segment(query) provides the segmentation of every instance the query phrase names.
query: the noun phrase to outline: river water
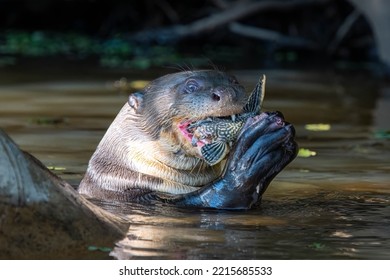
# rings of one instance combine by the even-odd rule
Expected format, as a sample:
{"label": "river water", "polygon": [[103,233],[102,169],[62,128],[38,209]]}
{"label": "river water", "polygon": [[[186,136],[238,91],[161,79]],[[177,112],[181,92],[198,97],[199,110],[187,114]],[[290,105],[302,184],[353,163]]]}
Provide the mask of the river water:
{"label": "river water", "polygon": [[[231,71],[251,91],[260,73],[268,75],[264,111],[280,110],[287,120],[295,125],[299,146],[307,150],[274,179],[264,196],[261,208],[248,211],[219,211],[184,209],[158,205],[148,206],[134,204],[120,205],[96,202],[108,210],[127,217],[131,224],[126,237],[112,246],[109,258],[128,259],[390,259],[390,144],[388,139],[390,127],[390,86],[360,74],[349,77],[328,72],[324,73],[292,71],[253,71]],[[79,183],[87,166],[88,160],[111,122],[127,98],[127,94],[114,87],[114,81],[124,76],[130,81],[148,80],[161,76],[162,72],[131,72],[107,70],[83,66],[55,68],[49,65],[42,67],[11,67],[0,69],[0,127],[6,131],[21,148],[31,153],[63,178],[75,186]],[[165,73],[173,71],[164,68]]]}

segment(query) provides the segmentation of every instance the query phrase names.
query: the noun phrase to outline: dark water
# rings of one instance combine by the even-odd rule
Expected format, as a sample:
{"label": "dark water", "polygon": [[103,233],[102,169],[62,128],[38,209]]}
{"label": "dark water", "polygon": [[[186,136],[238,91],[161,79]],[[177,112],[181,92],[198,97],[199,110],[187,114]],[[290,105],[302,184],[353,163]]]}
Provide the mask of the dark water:
{"label": "dark water", "polygon": [[[390,259],[390,146],[387,134],[382,132],[390,130],[390,86],[362,76],[345,77],[328,73],[313,73],[293,71],[264,71],[268,78],[264,110],[282,110],[287,120],[295,124],[299,146],[315,152],[315,156],[298,158],[276,177],[265,194],[261,208],[245,212],[225,211],[204,211],[163,206],[119,205],[101,205],[106,209],[128,217],[131,223],[127,236],[112,247],[111,256],[121,259],[353,259]],[[135,80],[157,77],[162,73],[125,73],[76,68],[55,70],[49,68],[44,70],[30,69],[0,70],[0,126],[25,150],[29,151],[62,177],[75,185],[80,181],[87,165],[88,160],[105,131],[127,98],[126,94],[114,89],[113,82],[123,76]],[[237,77],[250,89],[254,86],[260,71],[236,71]],[[323,131],[307,130],[306,124],[329,124],[331,129]]]}

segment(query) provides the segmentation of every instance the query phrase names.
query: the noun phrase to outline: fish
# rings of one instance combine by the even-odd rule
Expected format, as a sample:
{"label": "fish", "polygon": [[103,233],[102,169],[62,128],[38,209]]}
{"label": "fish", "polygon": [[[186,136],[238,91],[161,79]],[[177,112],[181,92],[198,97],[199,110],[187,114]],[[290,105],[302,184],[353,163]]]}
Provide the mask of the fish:
{"label": "fish", "polygon": [[261,109],[265,94],[265,87],[266,77],[263,73],[260,77],[258,82],[249,97],[247,102],[243,108],[243,113],[224,118],[213,117],[197,121],[191,124],[188,129],[192,134],[191,144],[195,147],[198,146],[198,142],[205,143],[200,149],[201,154],[204,160],[211,166],[216,164],[223,160],[230,150],[230,149],[237,138],[242,128],[248,119],[260,114]]}

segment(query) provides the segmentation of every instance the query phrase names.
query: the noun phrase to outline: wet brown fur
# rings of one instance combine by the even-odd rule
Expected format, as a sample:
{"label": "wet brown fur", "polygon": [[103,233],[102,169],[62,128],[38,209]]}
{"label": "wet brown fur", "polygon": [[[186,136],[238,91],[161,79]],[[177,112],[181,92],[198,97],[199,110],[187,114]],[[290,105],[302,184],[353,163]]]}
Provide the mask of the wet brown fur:
{"label": "wet brown fur", "polygon": [[[235,78],[222,72],[211,70],[186,71],[164,76],[153,81],[139,94],[139,100],[133,99],[135,105],[126,103],[122,108],[104,136],[90,160],[87,171],[79,187],[79,192],[91,197],[121,200],[134,200],[151,191],[156,191],[175,194],[191,192],[202,186],[211,182],[221,175],[223,163],[210,167],[202,159],[198,148],[192,146],[179,130],[178,125],[185,120],[199,120],[211,116],[227,116],[241,112],[247,98],[243,87],[236,82]],[[186,93],[184,89],[186,82],[193,78],[201,84],[200,90],[194,93]],[[219,92],[217,97],[214,92]]]}

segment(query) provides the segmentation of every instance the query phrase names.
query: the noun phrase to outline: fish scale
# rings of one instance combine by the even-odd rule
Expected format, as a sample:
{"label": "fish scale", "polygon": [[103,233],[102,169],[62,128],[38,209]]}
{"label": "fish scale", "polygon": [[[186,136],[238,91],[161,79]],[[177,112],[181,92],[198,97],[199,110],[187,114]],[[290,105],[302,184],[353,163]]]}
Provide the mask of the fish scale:
{"label": "fish scale", "polygon": [[249,97],[247,102],[243,109],[243,113],[241,114],[231,116],[231,119],[221,118],[214,117],[192,123],[187,129],[193,134],[192,141],[191,140],[193,146],[197,146],[198,141],[202,141],[207,144],[201,147],[201,153],[205,161],[210,165],[215,165],[225,158],[229,151],[233,143],[237,138],[241,130],[248,118],[252,117],[259,114],[261,109],[265,93],[265,83],[266,77],[262,74],[256,86]]}

